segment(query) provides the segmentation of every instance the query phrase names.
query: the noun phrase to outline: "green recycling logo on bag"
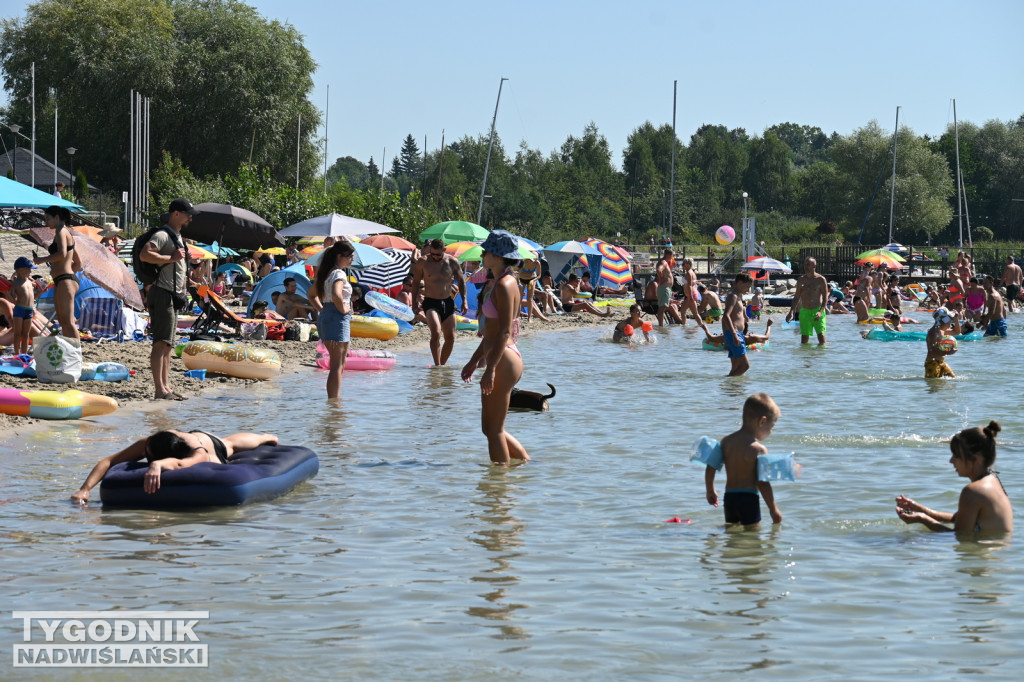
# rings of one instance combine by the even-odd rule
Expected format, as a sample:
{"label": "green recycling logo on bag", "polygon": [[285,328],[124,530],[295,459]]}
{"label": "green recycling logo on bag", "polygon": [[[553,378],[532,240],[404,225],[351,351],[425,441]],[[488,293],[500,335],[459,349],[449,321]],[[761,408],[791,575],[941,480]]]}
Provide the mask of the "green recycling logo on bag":
{"label": "green recycling logo on bag", "polygon": [[57,344],[51,344],[46,351],[46,357],[50,363],[51,367],[55,368],[59,366],[63,360],[64,356],[63,348]]}

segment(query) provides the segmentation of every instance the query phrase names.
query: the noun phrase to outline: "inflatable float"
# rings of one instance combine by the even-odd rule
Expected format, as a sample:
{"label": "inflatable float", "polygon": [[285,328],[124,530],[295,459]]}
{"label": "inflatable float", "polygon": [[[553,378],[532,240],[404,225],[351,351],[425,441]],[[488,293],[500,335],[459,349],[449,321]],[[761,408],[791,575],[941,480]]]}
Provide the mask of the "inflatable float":
{"label": "inflatable float", "polygon": [[17,416],[24,416],[43,419],[73,419],[108,414],[116,410],[118,406],[113,398],[69,390],[61,392],[44,390],[24,390],[5,388],[0,388],[0,413]]}
{"label": "inflatable float", "polygon": [[407,322],[411,322],[415,317],[415,315],[409,306],[397,300],[377,291],[370,291],[365,294],[365,299],[368,304],[374,308],[396,319]]}
{"label": "inflatable float", "polygon": [[353,315],[351,319],[351,336],[357,338],[374,338],[380,340],[389,340],[397,336],[399,332],[399,327],[396,320],[384,317],[373,317],[357,315]]}
{"label": "inflatable float", "polygon": [[[346,358],[345,370],[362,371],[375,371],[392,369],[397,360],[395,354],[389,351],[365,349],[349,349]],[[328,350],[320,342],[317,349],[317,366],[325,370],[330,368],[330,359]]]}
{"label": "inflatable float", "polygon": [[[869,340],[884,341],[926,341],[927,337],[927,332],[923,331],[891,331],[883,329],[874,328],[867,332],[864,338]],[[977,330],[967,334],[956,335],[952,337],[958,341],[974,341],[982,339],[984,335],[984,330]]]}
{"label": "inflatable float", "polygon": [[4,373],[16,376],[36,377],[34,361],[31,355],[20,355],[18,356],[6,356],[0,357],[0,373]]}
{"label": "inflatable float", "polygon": [[131,371],[123,364],[112,362],[103,362],[101,363],[83,363],[81,375],[79,381],[86,381],[97,380],[111,382],[119,382],[130,378]]}
{"label": "inflatable float", "polygon": [[468,318],[461,315],[456,315],[457,324],[456,325],[457,330],[467,330],[478,331],[479,327],[479,320]]}
{"label": "inflatable float", "polygon": [[281,372],[281,360],[278,352],[268,349],[262,349],[242,344],[231,344],[208,341],[191,341],[182,348],[181,359],[188,370],[202,369],[235,377],[249,379],[270,379]]}
{"label": "inflatable float", "polygon": [[[702,343],[702,347],[704,350],[715,351],[727,351],[724,341],[715,343],[710,342],[705,339]],[[764,342],[762,343],[748,343],[746,346],[748,350],[754,350],[759,351],[768,349],[770,346],[770,342]]]}
{"label": "inflatable float", "polygon": [[100,497],[104,507],[144,509],[191,508],[225,506],[234,506],[267,500],[285,494],[300,483],[316,475],[319,467],[318,456],[311,450],[298,446],[263,446],[236,454],[225,463],[204,462],[190,467],[161,472],[160,487],[154,494],[146,493],[143,488],[143,479],[150,465],[144,462],[127,462],[116,465],[109,470],[101,482]]}

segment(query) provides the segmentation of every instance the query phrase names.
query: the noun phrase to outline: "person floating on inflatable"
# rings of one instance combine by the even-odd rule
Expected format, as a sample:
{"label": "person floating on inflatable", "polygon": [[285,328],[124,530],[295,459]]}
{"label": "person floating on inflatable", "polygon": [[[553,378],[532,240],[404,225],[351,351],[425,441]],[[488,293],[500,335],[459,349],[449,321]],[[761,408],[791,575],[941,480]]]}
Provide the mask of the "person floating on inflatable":
{"label": "person floating on inflatable", "polygon": [[639,304],[632,304],[629,309],[630,316],[626,319],[619,322],[614,329],[612,338],[613,342],[630,342],[637,329],[641,330],[644,336],[644,341],[649,342],[652,340],[650,334],[653,329],[653,325],[649,322],[643,320],[644,313]]}
{"label": "person floating on inflatable", "polygon": [[950,335],[953,319],[946,307],[940,307],[933,314],[935,322],[926,337],[927,353],[925,361],[925,378],[956,377],[945,361],[945,357],[957,351],[956,340]]}
{"label": "person floating on inflatable", "polygon": [[161,471],[191,467],[202,462],[225,463],[236,453],[254,449],[262,445],[278,445],[278,436],[271,434],[237,433],[222,439],[206,432],[194,430],[189,432],[166,430],[141,439],[124,449],[99,461],[94,467],[80,489],[71,496],[71,500],[83,505],[88,502],[91,489],[101,481],[111,467],[122,462],[134,462],[146,459],[151,464],[144,478],[144,488],[147,493],[155,493],[160,487]]}
{"label": "person floating on inflatable", "polygon": [[[765,335],[750,333],[745,326],[743,333],[745,345],[748,347],[757,346],[761,348],[766,347],[770,340],[771,330],[773,323],[772,319],[768,319]],[[726,334],[713,335],[705,322],[699,321],[697,322],[706,335],[705,343],[715,346],[722,346],[725,342]]]}

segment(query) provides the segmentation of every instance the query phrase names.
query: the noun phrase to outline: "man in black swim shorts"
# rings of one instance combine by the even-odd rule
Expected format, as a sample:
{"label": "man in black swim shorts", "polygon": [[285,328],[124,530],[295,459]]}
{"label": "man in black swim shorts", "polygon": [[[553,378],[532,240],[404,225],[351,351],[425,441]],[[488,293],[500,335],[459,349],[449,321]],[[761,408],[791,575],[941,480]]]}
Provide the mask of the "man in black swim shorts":
{"label": "man in black swim shorts", "polygon": [[[444,242],[438,238],[429,241],[420,259],[416,261],[412,269],[412,310],[416,314],[423,310],[430,333],[430,347],[435,366],[445,365],[454,347],[456,323],[453,295],[453,281],[462,297],[461,314],[466,315],[468,311],[465,282],[460,265],[454,257],[446,252]],[[420,305],[421,289],[425,297]]]}

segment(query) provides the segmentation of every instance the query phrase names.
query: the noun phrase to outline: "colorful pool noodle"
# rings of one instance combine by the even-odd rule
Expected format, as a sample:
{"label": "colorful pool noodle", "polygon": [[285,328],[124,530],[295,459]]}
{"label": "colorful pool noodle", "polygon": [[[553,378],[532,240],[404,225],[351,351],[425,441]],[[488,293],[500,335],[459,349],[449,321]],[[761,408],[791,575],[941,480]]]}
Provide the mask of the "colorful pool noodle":
{"label": "colorful pool noodle", "polygon": [[4,388],[0,388],[0,413],[17,416],[24,416],[43,419],[71,419],[108,414],[116,410],[118,406],[113,398],[71,390],[61,392],[42,390],[35,391]]}

